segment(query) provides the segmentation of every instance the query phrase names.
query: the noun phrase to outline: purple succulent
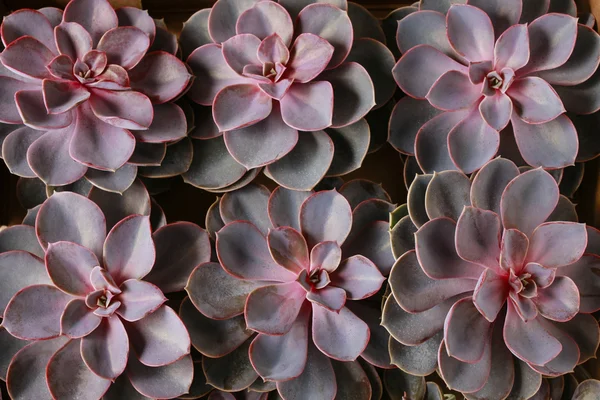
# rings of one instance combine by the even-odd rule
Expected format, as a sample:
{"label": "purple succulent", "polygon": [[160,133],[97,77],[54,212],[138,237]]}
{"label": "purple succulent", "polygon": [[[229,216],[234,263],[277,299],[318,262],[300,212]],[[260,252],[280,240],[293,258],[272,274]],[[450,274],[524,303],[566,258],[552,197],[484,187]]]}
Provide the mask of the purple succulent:
{"label": "purple succulent", "polygon": [[27,9],[16,11],[4,19],[0,31],[5,49],[0,55],[2,94],[0,121],[6,124],[25,124],[6,136],[3,145],[3,157],[11,172],[24,177],[38,177],[50,186],[60,186],[72,183],[85,176],[97,186],[121,192],[131,185],[137,173],[137,165],[146,165],[143,158],[136,154],[136,144],[156,144],[164,147],[185,137],[187,133],[186,117],[180,107],[172,103],[188,86],[191,77],[183,63],[174,56],[178,46],[175,37],[160,26],[144,11],[129,7],[114,10],[107,0],[71,0],[63,12],[54,8],[45,8],[38,11]]}
{"label": "purple succulent", "polygon": [[[555,169],[572,165],[578,156],[579,144],[577,129],[565,111],[581,114],[592,114],[600,109],[599,82],[597,71],[600,60],[600,36],[592,28],[578,23],[572,1],[555,1],[549,10],[549,1],[498,0],[470,0],[465,4],[456,4],[452,1],[422,1],[419,11],[409,13],[398,22],[397,43],[402,55],[393,72],[397,83],[408,96],[398,102],[390,122],[390,142],[401,152],[415,156],[422,170],[428,173],[445,170],[459,170],[467,174],[476,171],[497,154],[522,159],[531,166]],[[586,149],[580,158],[588,158]]]}
{"label": "purple succulent", "polygon": [[[172,398],[188,393],[194,372],[190,351],[190,339],[187,330],[175,312],[165,304],[164,294],[182,290],[192,269],[210,259],[210,241],[205,231],[195,225],[182,222],[163,226],[152,233],[149,216],[131,215],[115,223],[111,220],[126,209],[118,203],[106,208],[114,211],[105,215],[99,205],[77,194],[66,192],[53,194],[37,211],[35,227],[20,224],[0,232],[0,271],[2,275],[0,305],[3,316],[1,337],[3,344],[7,339],[4,331],[16,338],[31,342],[10,345],[19,352],[10,351],[2,356],[3,364],[10,360],[7,372],[3,370],[12,399],[68,399],[83,398],[108,400],[146,396],[153,398]],[[99,201],[115,195],[100,191]],[[114,225],[107,235],[105,228]],[[16,267],[23,273],[14,273]]]}
{"label": "purple succulent", "polygon": [[[180,315],[188,328],[194,347],[204,355],[202,362],[208,383],[224,391],[240,391],[266,379],[270,391],[277,388],[283,398],[330,399],[355,389],[357,398],[368,399],[375,389],[377,382],[369,383],[373,365],[391,369],[387,344],[390,335],[379,325],[380,297],[375,297],[376,306],[372,307],[367,299],[377,293],[385,279],[374,261],[354,251],[369,249],[374,255],[380,243],[384,243],[381,253],[389,252],[388,221],[378,221],[374,210],[356,213],[361,204],[372,205],[375,200],[387,196],[378,186],[365,182],[356,181],[347,183],[340,191],[299,192],[277,187],[271,194],[265,187],[250,185],[226,195],[209,210],[206,221],[207,229],[216,239],[218,261],[201,265],[192,274],[186,287],[189,297],[181,306]],[[387,245],[373,233],[357,236],[355,232],[383,224]],[[240,367],[234,371],[230,369],[231,362]],[[280,358],[282,350],[288,355]]]}
{"label": "purple succulent", "polygon": [[218,0],[211,10],[201,10],[187,21],[182,32],[182,44],[189,66],[196,78],[187,96],[197,104],[196,127],[190,135],[196,139],[192,167],[183,177],[193,185],[215,191],[227,191],[248,184],[264,166],[266,175],[285,187],[300,190],[311,190],[325,176],[338,176],[359,168],[368,149],[370,137],[369,126],[363,117],[375,106],[383,106],[392,96],[394,91],[391,73],[394,61],[393,55],[379,40],[386,40],[376,20],[362,7],[339,0],[298,2],[294,0],[264,1]]}
{"label": "purple succulent", "polygon": [[395,255],[402,254],[389,275],[392,292],[384,307],[383,323],[395,340],[390,341],[390,351],[393,362],[409,372],[425,376],[438,367],[449,388],[465,393],[468,399],[485,399],[492,393],[503,398],[511,393],[518,398],[529,398],[537,392],[541,382],[541,375],[558,376],[566,373],[595,355],[600,334],[596,320],[589,314],[600,309],[597,299],[589,295],[600,282],[591,272],[599,266],[594,247],[588,245],[588,234],[585,225],[563,220],[577,218],[573,206],[565,196],[560,197],[556,180],[540,168],[521,173],[513,163],[505,159],[494,159],[481,169],[472,182],[459,171],[447,171],[431,176],[419,176],[410,187],[408,203],[408,215],[399,220],[392,232],[392,247]]}

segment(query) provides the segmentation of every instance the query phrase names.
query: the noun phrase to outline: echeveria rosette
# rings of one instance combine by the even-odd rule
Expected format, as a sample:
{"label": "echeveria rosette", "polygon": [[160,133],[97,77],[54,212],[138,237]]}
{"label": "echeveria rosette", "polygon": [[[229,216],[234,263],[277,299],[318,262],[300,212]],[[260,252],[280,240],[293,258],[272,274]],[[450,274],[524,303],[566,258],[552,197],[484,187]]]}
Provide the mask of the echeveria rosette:
{"label": "echeveria rosette", "polygon": [[597,299],[589,295],[600,282],[591,271],[598,266],[597,248],[587,237],[597,237],[597,231],[575,222],[565,222],[577,218],[573,206],[566,197],[560,196],[555,178],[540,168],[521,173],[512,161],[499,158],[487,163],[471,181],[459,171],[447,171],[431,176],[418,176],[411,186],[407,206],[408,215],[400,219],[392,230],[392,249],[399,258],[392,270],[389,281],[393,295],[388,298],[384,307],[383,323],[391,334],[390,349],[392,361],[406,371],[424,376],[438,369],[449,388],[465,393],[468,399],[484,399],[491,394],[529,398],[537,392],[544,376],[555,377],[572,371],[575,366],[595,356],[600,338],[597,321],[589,314],[600,309]]}
{"label": "echeveria rosette", "polygon": [[[198,265],[210,260],[210,241],[205,231],[195,225],[181,222],[165,225],[153,232],[149,216],[131,215],[117,222],[107,235],[107,229],[118,210],[105,215],[99,205],[77,194],[66,192],[53,194],[38,210],[35,227],[22,225],[7,228],[0,236],[0,272],[3,276],[1,308],[3,313],[2,332],[31,342],[17,352],[3,353],[2,364],[10,364],[6,377],[8,389],[13,399],[73,399],[83,397],[93,399],[114,399],[138,397],[173,398],[188,392],[194,372],[190,351],[190,339],[187,330],[175,312],[165,304],[165,294],[182,290],[191,271]],[[182,254],[180,246],[187,246]]]}
{"label": "echeveria rosette", "polygon": [[398,46],[403,55],[394,69],[395,80],[408,96],[399,101],[390,121],[390,142],[400,151],[415,156],[423,171],[460,170],[467,173],[476,171],[497,154],[513,158],[507,147],[519,147],[515,155],[533,167],[562,168],[573,164],[578,156],[579,144],[578,133],[566,110],[578,114],[592,114],[598,110],[597,70],[600,51],[600,37],[592,28],[578,23],[570,1],[557,2],[549,9],[549,2],[510,0],[510,13],[496,1],[469,0],[466,4],[448,4],[444,7],[424,7],[428,3],[439,6],[441,2],[422,2],[420,11],[410,13],[399,22],[397,36]]}
{"label": "echeveria rosette", "polygon": [[85,176],[93,183],[108,190],[122,192],[134,181],[138,165],[144,165],[143,161],[132,160],[137,143],[163,145],[180,140],[187,135],[186,118],[181,108],[172,103],[188,86],[191,76],[182,62],[176,58],[177,44],[174,36],[161,27],[144,11],[129,6],[114,10],[107,0],[71,0],[63,12],[53,8],[34,10],[27,9],[16,11],[5,18],[0,29],[5,50],[1,54],[2,109],[0,119],[4,124],[25,124],[5,137],[3,144],[3,157],[11,172],[24,177],[38,177],[51,186],[62,186],[72,183]]}
{"label": "echeveria rosette", "polygon": [[182,32],[182,48],[188,64],[196,78],[188,93],[189,98],[201,106],[196,107],[196,127],[190,136],[199,140],[194,142],[194,160],[184,179],[193,185],[214,191],[229,191],[234,183],[238,188],[248,183],[265,167],[265,174],[284,187],[300,190],[312,190],[324,176],[339,176],[359,168],[368,150],[370,138],[369,126],[363,118],[374,106],[385,104],[393,94],[390,71],[393,64],[393,56],[380,41],[371,37],[355,37],[352,17],[372,28],[372,36],[384,40],[380,27],[366,19],[356,6],[350,7],[346,1],[248,1],[220,0],[209,10],[201,10],[187,21]]}
{"label": "echeveria rosette", "polygon": [[[379,186],[363,181],[353,181],[338,191],[301,192],[279,187],[272,192],[261,186],[251,184],[237,191],[225,194],[207,213],[206,224],[209,233],[214,237],[219,261],[199,266],[190,277],[186,290],[189,296],[182,304],[180,314],[190,333],[194,347],[204,355],[202,362],[208,383],[221,390],[238,391],[267,384],[271,391],[277,387],[282,398],[333,399],[337,394],[343,398],[353,391],[358,398],[370,398],[378,384],[368,376],[375,374],[373,366],[391,368],[387,347],[388,333],[379,325],[380,301],[374,308],[367,298],[377,293],[384,279],[376,264],[364,255],[353,254],[352,243],[365,242],[360,248],[390,253],[388,220],[378,221],[379,214],[372,209],[361,217],[353,218],[360,204],[372,204],[374,200],[386,201],[387,195]],[[387,244],[373,233],[351,238],[353,229],[382,225]],[[240,367],[231,371],[231,362]]]}

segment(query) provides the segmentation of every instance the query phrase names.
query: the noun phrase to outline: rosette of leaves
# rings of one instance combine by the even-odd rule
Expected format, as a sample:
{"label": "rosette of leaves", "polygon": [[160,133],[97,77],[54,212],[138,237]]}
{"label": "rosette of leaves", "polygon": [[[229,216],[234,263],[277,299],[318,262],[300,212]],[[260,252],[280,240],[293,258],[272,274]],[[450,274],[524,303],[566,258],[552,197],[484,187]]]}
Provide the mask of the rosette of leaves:
{"label": "rosette of leaves", "polygon": [[[379,397],[381,385],[374,367],[392,369],[387,346],[389,335],[380,325],[381,301],[379,290],[384,278],[379,264],[366,254],[375,255],[380,243],[384,243],[382,252],[389,252],[388,213],[380,221],[377,212],[363,213],[359,209],[376,200],[389,203],[389,198],[380,186],[364,181],[351,181],[336,190],[311,192],[293,191],[280,187],[271,192],[264,187],[253,184],[225,195],[212,206],[207,215],[206,225],[210,235],[216,240],[217,260],[200,266],[192,274],[186,288],[189,296],[181,305],[180,315],[189,330],[193,345],[202,355],[202,365],[207,383],[228,393],[243,390],[277,391],[282,398],[334,399]],[[374,225],[386,226],[380,232],[388,241],[387,245],[373,233],[357,235]]]}
{"label": "rosette of leaves", "polygon": [[578,22],[576,4],[571,0],[551,1],[488,1],[470,0],[465,3],[442,0],[424,0],[417,4],[397,10],[387,18],[384,26],[389,33],[394,19],[399,20],[397,27],[397,48],[402,55],[394,70],[394,78],[407,96],[399,100],[390,120],[389,142],[401,153],[415,156],[419,166],[426,173],[447,170],[459,170],[468,173],[476,171],[497,154],[510,159],[520,165],[558,169],[596,157],[600,149],[594,138],[600,104],[598,64],[600,49],[600,37],[593,28],[593,18]]}
{"label": "rosette of leaves", "polygon": [[63,11],[55,8],[17,10],[5,18],[0,29],[4,49],[0,55],[1,68],[0,75],[2,107],[0,113],[3,134],[2,157],[12,173],[25,177],[37,177],[50,186],[68,185],[84,177],[100,188],[118,192],[126,190],[136,177],[138,166],[158,166],[164,161],[167,144],[187,143],[191,153],[191,145],[187,138],[187,121],[183,110],[173,102],[189,87],[191,76],[186,67],[175,55],[178,49],[176,37],[167,31],[164,23],[152,19],[147,12],[129,6],[114,10],[107,0],[71,0]]}
{"label": "rosette of leaves", "polygon": [[29,225],[33,215],[28,216],[22,225],[15,225],[0,232],[1,311],[4,317],[0,331],[1,353],[0,371],[12,399],[125,399],[174,398],[189,392],[194,372],[188,332],[176,313],[165,304],[165,294],[182,291],[192,270],[198,265],[210,260],[210,242],[206,232],[194,224],[182,222],[166,224],[158,209],[159,218],[128,213],[134,207],[150,207],[150,200],[143,188],[134,184],[124,195],[124,202],[114,198],[120,196],[99,190],[90,194],[94,201],[72,192],[55,193],[35,211],[35,226]]}
{"label": "rosette of leaves", "polygon": [[312,190],[324,176],[339,176],[359,168],[369,148],[371,135],[369,125],[364,118],[373,107],[384,106],[394,93],[391,71],[395,58],[382,42],[385,38],[377,20],[362,7],[343,0],[319,1],[300,1],[218,0],[212,8],[197,12],[184,25],[181,37],[183,53],[196,78],[188,93],[189,99],[196,103],[195,128],[190,135],[194,140],[194,160],[184,179],[195,186],[222,193],[247,184],[264,168],[265,174],[283,187],[300,190]]}
{"label": "rosette of leaves", "polygon": [[462,392],[468,399],[482,399],[490,396],[528,398],[534,396],[542,384],[542,377],[557,377],[570,372],[578,365],[595,356],[599,339],[598,323],[591,314],[600,308],[596,295],[600,281],[593,271],[599,266],[596,230],[578,223],[574,206],[565,196],[560,196],[556,182],[550,174],[539,168],[522,173],[511,161],[499,158],[487,163],[471,181],[459,171],[446,171],[432,175],[419,175],[411,185],[406,209],[398,210],[392,232],[392,250],[398,259],[389,277],[391,293],[384,306],[383,324],[391,334],[390,353],[393,363],[409,373],[426,376],[437,369],[449,388]]}

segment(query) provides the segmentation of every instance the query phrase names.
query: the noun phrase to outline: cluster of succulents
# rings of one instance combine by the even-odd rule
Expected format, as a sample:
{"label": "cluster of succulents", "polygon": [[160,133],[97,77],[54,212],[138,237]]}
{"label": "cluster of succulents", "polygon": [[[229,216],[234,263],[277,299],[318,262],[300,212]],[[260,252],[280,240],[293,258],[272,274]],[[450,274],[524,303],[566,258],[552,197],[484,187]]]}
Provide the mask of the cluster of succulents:
{"label": "cluster of succulents", "polygon": [[[7,170],[20,178],[14,191],[27,213],[20,224],[0,228],[0,390],[14,400],[140,400],[165,399],[250,400],[529,400],[599,400],[600,231],[580,219],[576,202],[587,162],[600,155],[597,125],[600,112],[600,41],[594,16],[578,13],[574,0],[422,0],[377,20],[364,6],[345,0],[216,0],[211,8],[193,13],[177,37],[164,22],[135,7],[114,8],[110,0],[70,0],[64,8],[19,9],[5,17],[0,28],[0,143]],[[387,145],[405,169],[383,171],[398,188],[381,185],[362,168],[366,156]],[[175,202],[178,218],[192,202],[175,190],[219,193],[209,208],[192,207],[191,221],[168,222]]]}

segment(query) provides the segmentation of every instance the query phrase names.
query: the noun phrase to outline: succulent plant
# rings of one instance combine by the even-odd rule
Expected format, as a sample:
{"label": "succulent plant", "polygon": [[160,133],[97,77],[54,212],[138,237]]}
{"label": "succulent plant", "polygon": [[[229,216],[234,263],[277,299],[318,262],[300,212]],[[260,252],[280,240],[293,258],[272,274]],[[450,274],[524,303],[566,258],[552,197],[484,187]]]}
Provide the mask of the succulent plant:
{"label": "succulent plant", "polygon": [[369,147],[370,135],[368,123],[362,118],[375,106],[382,106],[392,97],[394,90],[391,74],[394,57],[380,40],[386,40],[377,22],[364,8],[342,0],[297,2],[293,0],[267,1],[218,0],[210,10],[202,10],[192,16],[184,25],[181,41],[184,55],[188,55],[187,62],[196,78],[187,95],[197,104],[196,127],[190,136],[200,140],[194,142],[194,160],[184,179],[193,185],[215,191],[227,191],[248,184],[264,166],[266,175],[285,187],[300,190],[311,190],[325,176],[342,175],[359,168]]}
{"label": "succulent plant", "polygon": [[571,400],[592,400],[597,397],[600,392],[600,381],[592,379],[590,379],[581,383],[577,388]]}
{"label": "succulent plant", "polygon": [[596,295],[600,282],[593,272],[599,266],[596,239],[598,231],[575,222],[577,217],[571,202],[559,193],[556,181],[549,173],[539,168],[522,173],[511,161],[499,158],[486,164],[471,181],[459,171],[446,171],[438,174],[418,176],[411,186],[405,215],[394,226],[392,232],[392,251],[399,257],[389,277],[392,294],[385,303],[382,322],[392,336],[390,347],[392,362],[404,370],[419,375],[427,375],[437,368],[449,388],[462,392],[470,399],[482,399],[491,396],[529,398],[539,390],[542,375],[552,377],[563,375],[595,355],[600,335],[597,321],[589,314],[600,309]]}
{"label": "succulent plant", "polygon": [[415,156],[422,170],[427,173],[445,170],[459,170],[465,173],[475,172],[497,154],[538,167],[554,169],[572,165],[576,159],[585,160],[597,155],[597,146],[582,151],[578,158],[579,145],[578,130],[586,143],[589,129],[573,125],[584,124],[574,114],[593,114],[600,108],[598,63],[600,59],[600,36],[591,27],[578,23],[574,3],[570,0],[551,2],[512,0],[505,6],[504,1],[470,0],[463,4],[457,4],[453,1],[421,1],[420,11],[406,10],[398,16],[397,45],[403,55],[394,68],[394,76],[398,84],[407,95],[398,102],[390,121],[390,142],[401,152]]}
{"label": "succulent plant", "polygon": [[[389,335],[380,325],[380,297],[374,309],[366,298],[376,295],[385,279],[375,263],[365,256],[354,252],[352,243],[360,243],[362,249],[370,249],[369,242],[373,245],[372,255],[382,241],[374,234],[353,236],[356,229],[372,225],[384,225],[388,244],[382,251],[389,251],[388,221],[378,221],[374,210],[354,219],[351,203],[356,211],[363,204],[372,204],[373,200],[388,197],[381,187],[365,181],[356,181],[345,184],[339,191],[331,190],[308,192],[294,191],[279,187],[272,192],[261,186],[252,184],[223,196],[208,212],[206,222],[207,230],[215,238],[218,261],[201,265],[191,274],[186,290],[189,296],[182,304],[179,314],[190,332],[193,346],[204,355],[202,362],[208,383],[221,390],[238,391],[267,384],[270,391],[276,388],[283,398],[330,399],[352,393],[362,400],[376,394],[377,381],[368,377],[376,375],[373,365],[383,368],[391,368],[387,346]],[[231,370],[232,363],[238,367]]]}
{"label": "succulent plant", "polygon": [[1,64],[0,79],[2,98],[0,121],[17,127],[3,140],[2,155],[11,172],[24,177],[38,177],[51,187],[71,184],[84,176],[97,186],[108,190],[122,192],[130,186],[137,174],[137,166],[146,164],[135,155],[136,144],[158,143],[163,146],[184,138],[187,133],[186,117],[180,107],[172,103],[189,85],[191,77],[183,63],[174,56],[177,46],[176,37],[161,27],[144,11],[129,6],[114,10],[107,0],[71,0],[63,11],[53,8],[37,10],[25,9],[14,12],[4,19],[0,31],[5,48],[0,55]]}
{"label": "succulent plant", "polygon": [[[18,352],[9,351],[2,355],[2,365],[9,365],[5,376],[9,393],[13,399],[85,399],[160,398],[173,398],[188,392],[193,375],[189,333],[176,313],[165,304],[165,293],[182,291],[192,270],[198,265],[210,260],[210,241],[205,231],[193,224],[182,222],[166,225],[152,232],[150,216],[130,215],[115,223],[113,219],[126,210],[121,203],[101,204],[115,194],[99,191],[98,205],[83,196],[69,192],[55,193],[38,208],[34,227],[26,225],[9,227],[0,233],[1,310],[3,314],[1,338],[4,344],[6,333],[30,343],[14,341],[10,349],[22,347]],[[104,214],[100,206],[112,211]],[[23,273],[15,274],[15,267]],[[107,235],[107,226],[112,227]]]}

